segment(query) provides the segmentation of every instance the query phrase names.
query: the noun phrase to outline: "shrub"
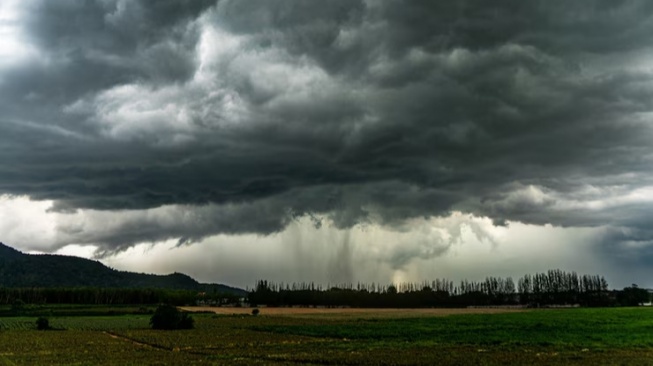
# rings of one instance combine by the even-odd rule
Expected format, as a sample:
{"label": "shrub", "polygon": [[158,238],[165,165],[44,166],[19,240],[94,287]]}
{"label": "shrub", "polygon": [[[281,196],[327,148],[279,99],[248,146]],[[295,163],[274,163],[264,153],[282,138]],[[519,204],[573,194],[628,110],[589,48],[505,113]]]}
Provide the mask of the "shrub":
{"label": "shrub", "polygon": [[178,329],[193,329],[194,327],[194,319],[184,312],[180,312],[180,317]]}
{"label": "shrub", "polygon": [[51,329],[49,324],[49,320],[47,318],[43,317],[39,317],[36,321],[36,325],[38,330],[46,330]]}
{"label": "shrub", "polygon": [[251,313],[252,313],[253,316],[257,316],[260,312],[261,311],[257,308],[254,308]]}
{"label": "shrub", "polygon": [[194,325],[194,320],[186,313],[180,312],[175,306],[169,305],[160,305],[156,310],[150,320],[150,324],[153,329],[162,329],[166,330],[183,329],[192,329]]}

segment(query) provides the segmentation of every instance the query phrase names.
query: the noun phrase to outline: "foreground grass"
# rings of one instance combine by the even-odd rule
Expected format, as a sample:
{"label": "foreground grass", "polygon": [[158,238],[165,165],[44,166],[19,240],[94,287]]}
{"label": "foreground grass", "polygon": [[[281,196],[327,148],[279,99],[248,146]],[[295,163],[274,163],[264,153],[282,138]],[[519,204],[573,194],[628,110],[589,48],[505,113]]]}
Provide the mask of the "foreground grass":
{"label": "foreground grass", "polygon": [[329,338],[359,340],[373,342],[403,342],[402,344],[419,344],[424,346],[451,345],[506,346],[514,347],[553,346],[560,348],[653,348],[653,309],[645,308],[615,308],[611,309],[580,309],[546,310],[488,315],[456,315],[445,317],[426,317],[403,319],[371,319],[348,322],[326,322],[317,324],[275,325],[254,327],[254,329],[282,334],[289,334]]}
{"label": "foreground grass", "polygon": [[50,364],[89,365],[108,365],[267,364],[408,365],[413,364],[480,365],[529,364],[541,365],[564,364],[587,365],[653,365],[653,308],[617,308],[613,309],[579,309],[549,310],[487,315],[455,315],[444,317],[386,318],[368,318],[265,316],[226,316],[195,314],[196,329],[180,331],[155,331],[148,329],[148,315],[51,317],[49,322],[60,331],[33,331],[33,318],[0,318],[0,365],[43,365]]}

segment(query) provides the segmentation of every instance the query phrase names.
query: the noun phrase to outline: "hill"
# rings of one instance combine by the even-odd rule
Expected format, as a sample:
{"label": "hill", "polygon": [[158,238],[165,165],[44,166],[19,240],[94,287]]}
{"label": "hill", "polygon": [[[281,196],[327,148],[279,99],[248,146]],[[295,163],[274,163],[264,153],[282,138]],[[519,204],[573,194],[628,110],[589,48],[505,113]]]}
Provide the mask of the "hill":
{"label": "hill", "polygon": [[244,296],[247,292],[241,289],[219,284],[202,284],[187,275],[179,273],[164,275],[159,275],[118,271],[110,268],[97,261],[77,257],[60,255],[44,255],[25,254],[0,242],[0,287],[98,287],[121,288],[158,288],[224,292]]}

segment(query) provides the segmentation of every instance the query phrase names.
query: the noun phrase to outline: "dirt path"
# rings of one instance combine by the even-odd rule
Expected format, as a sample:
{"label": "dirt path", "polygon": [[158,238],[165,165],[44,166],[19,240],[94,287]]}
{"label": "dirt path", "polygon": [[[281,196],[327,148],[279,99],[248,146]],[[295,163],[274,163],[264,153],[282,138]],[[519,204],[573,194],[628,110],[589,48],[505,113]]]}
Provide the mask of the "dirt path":
{"label": "dirt path", "polygon": [[162,346],[156,344],[144,343],[128,337],[122,336],[108,331],[104,331],[101,333],[103,333],[111,337],[111,338],[118,339],[131,343],[138,346],[147,347],[155,349],[170,351],[172,351],[172,349]]}
{"label": "dirt path", "polygon": [[208,353],[201,350],[195,349],[191,347],[186,347],[182,348],[178,347],[168,347],[160,345],[159,344],[140,341],[136,339],[118,334],[108,331],[103,331],[103,333],[115,339],[119,339],[123,341],[131,343],[137,346],[148,348],[159,351],[175,352],[179,352],[195,356],[199,356],[204,357],[213,355],[212,353]]}
{"label": "dirt path", "polygon": [[16,366],[17,364],[12,361],[4,355],[0,354],[0,365]]}

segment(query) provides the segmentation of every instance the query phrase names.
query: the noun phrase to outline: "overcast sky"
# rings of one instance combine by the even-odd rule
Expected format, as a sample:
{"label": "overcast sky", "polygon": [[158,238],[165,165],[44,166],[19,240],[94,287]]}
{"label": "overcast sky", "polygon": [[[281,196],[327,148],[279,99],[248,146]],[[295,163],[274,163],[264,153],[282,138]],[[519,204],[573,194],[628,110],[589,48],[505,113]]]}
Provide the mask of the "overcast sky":
{"label": "overcast sky", "polygon": [[186,1],[87,0],[1,0],[0,5],[0,241],[27,252],[51,252],[95,257],[115,268],[161,273],[183,271],[202,281],[251,286],[259,277],[278,281],[357,282],[419,281],[436,277],[481,279],[488,275],[513,276],[555,268],[604,275],[615,288],[635,283],[653,286],[653,1],[548,1],[250,0]]}

